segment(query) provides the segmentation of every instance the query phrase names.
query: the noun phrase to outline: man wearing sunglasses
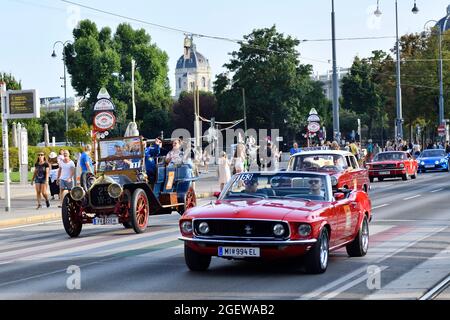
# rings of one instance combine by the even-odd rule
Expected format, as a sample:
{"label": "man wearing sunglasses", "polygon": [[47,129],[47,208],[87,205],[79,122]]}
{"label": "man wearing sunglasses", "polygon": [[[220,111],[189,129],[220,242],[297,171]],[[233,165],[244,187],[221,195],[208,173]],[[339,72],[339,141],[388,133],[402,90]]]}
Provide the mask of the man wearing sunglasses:
{"label": "man wearing sunglasses", "polygon": [[312,195],[322,197],[324,198],[325,196],[325,192],[322,187],[322,183],[321,179],[317,178],[311,178],[309,181],[310,191],[310,195]]}

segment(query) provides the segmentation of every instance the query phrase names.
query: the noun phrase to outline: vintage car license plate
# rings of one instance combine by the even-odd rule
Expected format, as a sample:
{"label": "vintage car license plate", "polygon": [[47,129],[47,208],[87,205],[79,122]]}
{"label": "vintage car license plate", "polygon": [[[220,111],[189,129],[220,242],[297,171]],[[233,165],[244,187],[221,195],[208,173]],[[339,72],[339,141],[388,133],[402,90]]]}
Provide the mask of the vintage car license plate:
{"label": "vintage car license plate", "polygon": [[260,257],[260,248],[252,248],[232,247],[219,247],[218,250],[218,256],[221,257]]}
{"label": "vintage car license plate", "polygon": [[114,225],[119,223],[119,218],[117,217],[108,217],[106,218],[94,218],[93,220],[93,224],[96,225]]}
{"label": "vintage car license plate", "polygon": [[436,166],[432,165],[425,165],[425,168],[433,168]]}
{"label": "vintage car license plate", "polygon": [[390,175],[390,171],[382,171],[378,173],[380,174],[378,175]]}

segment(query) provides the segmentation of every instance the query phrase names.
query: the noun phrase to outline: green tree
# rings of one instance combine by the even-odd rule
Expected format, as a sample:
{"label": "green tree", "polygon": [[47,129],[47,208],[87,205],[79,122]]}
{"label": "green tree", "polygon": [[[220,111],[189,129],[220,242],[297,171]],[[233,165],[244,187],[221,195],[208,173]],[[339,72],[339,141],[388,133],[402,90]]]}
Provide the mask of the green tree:
{"label": "green tree", "polygon": [[83,123],[80,127],[76,127],[71,129],[67,132],[67,137],[68,141],[74,145],[88,144],[91,140],[91,136],[90,134],[91,130],[87,124]]}
{"label": "green tree", "polygon": [[[214,84],[215,93],[218,101],[219,112],[230,120],[243,117],[242,88],[245,88],[246,95],[248,124],[250,128],[266,128],[279,129],[282,135],[294,138],[300,135],[299,131],[303,128],[311,107],[322,110],[327,104],[320,86],[311,80],[312,65],[300,64],[299,54],[296,48],[299,44],[298,40],[278,32],[274,25],[270,28],[258,29],[245,36],[238,51],[231,53],[231,61],[225,65],[229,72],[218,76]],[[233,75],[230,79],[229,73]]]}
{"label": "green tree", "polygon": [[[133,58],[136,62],[135,86],[136,98],[137,120],[141,134],[148,135],[158,131],[170,128],[170,107],[172,102],[168,77],[168,55],[151,42],[151,37],[143,29],[135,30],[128,24],[120,24],[113,35],[110,28],[106,27],[99,31],[95,23],[84,19],[73,32],[75,44],[66,46],[65,53],[68,70],[72,77],[72,85],[80,96],[85,97],[82,106],[82,113],[84,118],[88,123],[92,123],[92,109],[99,91],[103,87],[107,88],[116,106],[117,125],[112,134],[122,135],[132,117],[131,86],[131,62]],[[153,114],[159,115],[160,119],[149,123]]]}

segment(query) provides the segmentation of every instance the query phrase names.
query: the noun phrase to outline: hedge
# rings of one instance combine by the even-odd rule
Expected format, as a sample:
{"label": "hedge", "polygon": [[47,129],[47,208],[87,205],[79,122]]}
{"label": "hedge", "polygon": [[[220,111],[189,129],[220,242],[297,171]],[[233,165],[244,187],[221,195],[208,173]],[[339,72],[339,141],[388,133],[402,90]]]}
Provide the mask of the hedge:
{"label": "hedge", "polygon": [[[82,152],[82,147],[33,147],[29,146],[28,149],[28,163],[29,169],[33,167],[37,159],[37,154],[40,152],[44,152],[48,161],[49,153],[54,152],[59,154],[59,150],[64,149],[69,150],[72,160],[76,160],[76,154]],[[19,167],[18,148],[9,148],[10,168],[13,171],[18,171]],[[3,152],[0,148],[0,168],[3,168]]]}

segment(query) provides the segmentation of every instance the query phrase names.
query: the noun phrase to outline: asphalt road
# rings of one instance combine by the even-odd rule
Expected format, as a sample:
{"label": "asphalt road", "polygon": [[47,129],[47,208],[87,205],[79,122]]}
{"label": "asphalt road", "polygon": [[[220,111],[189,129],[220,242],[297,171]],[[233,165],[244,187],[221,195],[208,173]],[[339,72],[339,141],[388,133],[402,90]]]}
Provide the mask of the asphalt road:
{"label": "asphalt road", "polygon": [[[0,230],[0,299],[228,299],[417,299],[450,274],[450,173],[427,173],[407,182],[396,180],[373,183],[371,193],[374,218],[371,224],[371,240],[368,256],[361,258],[349,258],[344,249],[331,254],[329,267],[326,273],[321,275],[309,275],[304,273],[301,265],[294,261],[279,263],[236,262],[214,258],[209,270],[204,273],[191,273],[184,264],[183,245],[178,239],[178,214],[153,218],[147,233],[139,235],[118,226],[105,227],[85,226],[79,239],[69,239],[60,222]],[[75,277],[78,273],[68,273],[68,269],[80,271],[80,283]]]}

